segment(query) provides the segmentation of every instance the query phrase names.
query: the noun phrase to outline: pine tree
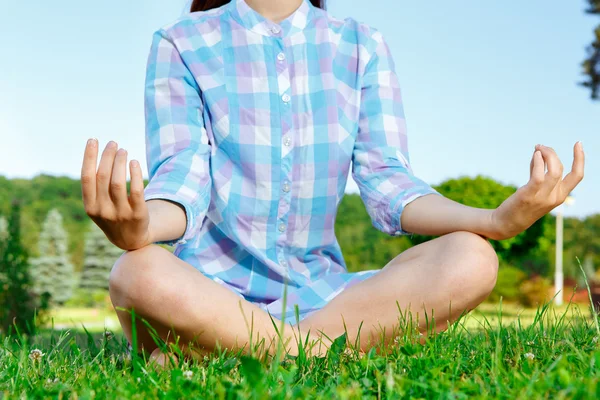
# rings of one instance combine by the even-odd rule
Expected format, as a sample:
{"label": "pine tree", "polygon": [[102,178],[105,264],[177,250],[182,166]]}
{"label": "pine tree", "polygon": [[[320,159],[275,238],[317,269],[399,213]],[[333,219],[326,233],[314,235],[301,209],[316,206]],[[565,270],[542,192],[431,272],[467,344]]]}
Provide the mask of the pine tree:
{"label": "pine tree", "polygon": [[38,246],[40,256],[32,261],[32,266],[34,281],[34,292],[40,296],[44,293],[49,293],[52,305],[61,305],[70,298],[71,298],[74,284],[74,269],[67,252],[67,234],[63,226],[63,217],[57,209],[51,209],[48,214],[43,224]]}
{"label": "pine tree", "polygon": [[28,255],[21,243],[20,214],[20,206],[17,201],[13,201],[11,209],[10,220],[7,227],[6,220],[0,223],[0,329],[5,333],[10,333],[15,326],[23,333],[31,334],[34,330],[34,321],[36,313],[36,302],[38,305],[38,316],[47,309],[47,298],[37,299],[32,290],[32,285]]}
{"label": "pine tree", "polygon": [[96,224],[92,223],[86,237],[84,251],[84,267],[79,287],[91,290],[108,290],[108,280],[110,272],[115,262],[124,251],[113,244],[107,239],[104,233]]}

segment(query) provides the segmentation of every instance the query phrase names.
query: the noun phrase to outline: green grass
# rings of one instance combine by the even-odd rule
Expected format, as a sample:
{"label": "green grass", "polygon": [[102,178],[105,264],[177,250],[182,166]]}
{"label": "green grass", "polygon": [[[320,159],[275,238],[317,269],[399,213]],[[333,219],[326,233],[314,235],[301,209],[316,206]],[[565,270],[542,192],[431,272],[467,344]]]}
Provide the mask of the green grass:
{"label": "green grass", "polygon": [[[231,399],[341,398],[348,399],[373,398],[441,398],[528,398],[600,398],[600,335],[588,309],[573,306],[557,309],[547,306],[533,311],[511,306],[488,306],[483,307],[449,327],[447,331],[433,336],[424,344],[420,344],[418,336],[408,328],[387,354],[380,354],[376,349],[361,357],[355,350],[345,350],[344,337],[339,338],[326,357],[283,357],[281,361],[257,359],[223,351],[199,361],[189,361],[169,370],[157,370],[136,355],[129,356],[126,351],[126,342],[120,333],[108,338],[102,332],[94,333],[44,330],[29,338],[16,336],[4,338],[0,352],[0,399],[25,398],[198,398]],[[29,357],[33,349],[40,349],[44,354],[39,361],[32,361]]]}

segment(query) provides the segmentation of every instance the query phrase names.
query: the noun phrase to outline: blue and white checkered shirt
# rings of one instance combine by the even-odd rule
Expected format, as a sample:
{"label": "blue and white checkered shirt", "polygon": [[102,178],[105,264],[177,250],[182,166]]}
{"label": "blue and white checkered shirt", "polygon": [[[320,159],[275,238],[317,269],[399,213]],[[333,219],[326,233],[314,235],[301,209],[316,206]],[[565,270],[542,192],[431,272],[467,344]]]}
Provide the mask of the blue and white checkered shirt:
{"label": "blue and white checkered shirt", "polygon": [[284,285],[288,283],[288,306],[298,305],[303,315],[322,306],[344,288],[376,272],[348,273],[334,230],[336,214],[350,170],[375,228],[392,236],[404,234],[400,218],[405,205],[421,196],[437,192],[414,175],[409,164],[406,130],[400,90],[388,46],[378,31],[352,19],[338,20],[305,0],[293,14],[278,25],[264,18],[243,0],[234,0],[227,5],[205,12],[194,12],[155,32],[148,62],[146,85],[147,158],[150,181],[145,190],[145,199],[167,199],[181,204],[186,210],[187,226],[182,237],[166,243],[178,245],[174,253],[206,275],[248,300],[263,305],[276,316]]}

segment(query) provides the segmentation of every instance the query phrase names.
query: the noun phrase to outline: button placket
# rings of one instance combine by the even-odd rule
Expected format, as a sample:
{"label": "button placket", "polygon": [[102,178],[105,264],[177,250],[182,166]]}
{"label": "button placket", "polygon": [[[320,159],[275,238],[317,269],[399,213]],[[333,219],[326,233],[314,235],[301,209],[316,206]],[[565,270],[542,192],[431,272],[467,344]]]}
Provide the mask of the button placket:
{"label": "button placket", "polygon": [[280,128],[281,140],[279,145],[281,157],[280,159],[279,198],[276,229],[278,234],[276,243],[277,251],[277,259],[281,267],[287,272],[290,264],[286,261],[287,255],[287,241],[289,236],[288,232],[288,214],[290,207],[292,162],[291,151],[292,141],[291,137],[292,133],[292,111],[291,82],[289,72],[289,59],[286,55],[284,44],[285,39],[276,40],[273,58],[277,72],[278,93],[279,93],[281,104],[279,108],[280,114]]}

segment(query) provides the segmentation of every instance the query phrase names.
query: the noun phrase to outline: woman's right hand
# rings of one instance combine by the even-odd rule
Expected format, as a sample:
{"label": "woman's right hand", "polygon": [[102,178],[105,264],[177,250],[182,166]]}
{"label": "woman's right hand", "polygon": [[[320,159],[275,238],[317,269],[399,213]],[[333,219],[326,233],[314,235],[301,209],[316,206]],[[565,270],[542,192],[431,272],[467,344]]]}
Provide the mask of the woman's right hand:
{"label": "woman's right hand", "polygon": [[98,151],[98,141],[90,138],[86,146],[81,174],[82,194],[86,213],[103,231],[109,240],[118,247],[124,250],[135,250],[152,243],[152,238],[149,227],[150,217],[147,205],[144,199],[144,187],[142,173],[139,163],[135,160],[131,160],[130,165],[131,182],[130,187],[130,194],[128,198],[126,183],[126,175],[127,153],[125,149],[118,149],[117,143],[113,141],[109,142],[103,152],[97,172],[96,167]]}

